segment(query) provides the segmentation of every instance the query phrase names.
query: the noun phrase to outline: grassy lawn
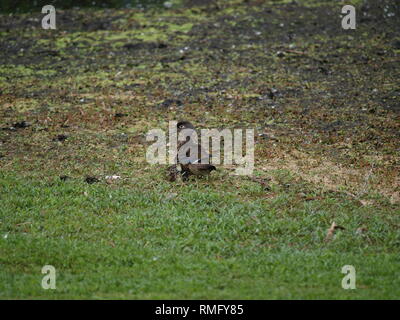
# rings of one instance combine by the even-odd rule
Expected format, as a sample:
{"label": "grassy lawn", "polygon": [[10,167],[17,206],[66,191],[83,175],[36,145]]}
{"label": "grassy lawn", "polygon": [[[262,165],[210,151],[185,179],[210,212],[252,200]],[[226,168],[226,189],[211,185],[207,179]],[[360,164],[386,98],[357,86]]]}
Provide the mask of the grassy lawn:
{"label": "grassy lawn", "polygon": [[[0,197],[0,299],[400,299],[400,115],[399,74],[398,67],[400,35],[394,18],[380,19],[381,6],[393,3],[387,0],[365,7],[361,1],[348,1],[367,14],[355,30],[344,31],[340,26],[340,5],[331,1],[231,1],[204,1],[205,6],[182,5],[171,9],[133,10],[57,10],[57,30],[41,30],[40,25],[41,14],[0,15]],[[232,175],[232,167],[220,165],[209,178],[167,182],[164,166],[149,165],[145,159],[147,144],[144,138],[150,128],[168,129],[168,120],[188,119],[201,128],[254,128],[256,132],[255,169],[253,178]],[[55,266],[57,274],[56,290],[44,290],[41,286],[43,265]],[[353,265],[356,270],[356,290],[344,290],[341,285],[343,265]],[[344,228],[336,231],[330,240],[325,239],[332,222]],[[98,178],[92,185],[84,181],[87,176]],[[106,179],[117,174],[121,179]]]}
{"label": "grassy lawn", "polygon": [[[134,180],[117,188],[112,188],[108,185],[90,185],[77,181],[41,181],[19,178],[13,175],[1,175],[2,188],[1,287],[2,298],[198,298],[258,298],[400,298],[398,270],[398,218],[394,208],[362,207],[349,200],[327,195],[324,200],[312,201],[299,200],[294,192],[281,192],[271,201],[262,200],[263,190],[258,186],[245,184],[235,191],[220,190],[206,183],[174,187],[176,194],[171,194],[171,186],[166,183],[153,184]],[[47,291],[40,287],[42,265],[53,264],[58,272],[57,290]],[[354,265],[357,272],[357,290],[345,290],[341,288],[341,267],[348,264]],[[347,227],[330,243],[325,243],[326,227],[333,220]],[[368,235],[357,234],[356,229],[367,220]],[[226,185],[236,185],[233,179],[225,181]],[[317,196],[311,190],[308,196]]]}

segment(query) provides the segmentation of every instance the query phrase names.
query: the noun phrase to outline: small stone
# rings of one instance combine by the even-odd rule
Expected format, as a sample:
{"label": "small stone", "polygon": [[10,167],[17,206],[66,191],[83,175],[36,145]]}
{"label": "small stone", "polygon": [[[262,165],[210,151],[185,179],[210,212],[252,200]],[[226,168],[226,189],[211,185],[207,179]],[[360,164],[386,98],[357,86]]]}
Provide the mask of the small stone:
{"label": "small stone", "polygon": [[25,121],[20,121],[22,122],[18,122],[13,125],[13,127],[18,128],[25,128],[30,126],[30,124],[29,124]]}
{"label": "small stone", "polygon": [[66,140],[68,137],[67,135],[61,134],[59,135],[52,140],[54,141],[58,141],[62,142]]}
{"label": "small stone", "polygon": [[397,40],[393,42],[393,47],[396,49],[400,49],[400,40]]}
{"label": "small stone", "polygon": [[281,51],[277,51],[276,53],[277,57],[279,57],[280,58],[285,57],[285,53]]}
{"label": "small stone", "polygon": [[173,3],[169,1],[167,1],[163,3],[164,7],[167,8],[171,8],[173,5]]}
{"label": "small stone", "polygon": [[104,177],[108,180],[116,180],[121,179],[121,176],[116,175],[113,175],[109,176]]}
{"label": "small stone", "polygon": [[93,184],[101,181],[95,177],[92,177],[88,176],[85,178],[85,182],[89,184]]}

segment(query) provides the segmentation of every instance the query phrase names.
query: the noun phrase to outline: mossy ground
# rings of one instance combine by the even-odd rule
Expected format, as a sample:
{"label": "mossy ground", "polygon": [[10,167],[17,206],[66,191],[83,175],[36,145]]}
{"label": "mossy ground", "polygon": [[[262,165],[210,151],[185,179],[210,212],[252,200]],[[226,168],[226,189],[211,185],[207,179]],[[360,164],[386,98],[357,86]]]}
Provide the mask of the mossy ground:
{"label": "mossy ground", "polygon": [[[342,4],[337,1],[238,1],[189,1],[181,7],[168,10],[57,10],[57,30],[42,30],[40,13],[1,16],[0,41],[0,213],[0,297],[5,298],[387,298],[399,298],[399,192],[400,110],[399,71],[400,35],[398,29],[399,6],[393,1],[349,1],[357,7],[357,30],[342,30],[340,15]],[[271,191],[256,182],[230,174],[230,168],[221,168],[212,178],[183,183],[169,183],[164,179],[165,167],[149,165],[145,160],[145,133],[154,127],[167,130],[168,120],[188,119],[201,128],[256,128],[256,176],[270,179]],[[52,263],[59,270],[58,289],[51,293],[40,288],[41,266]],[[358,271],[358,289],[351,292],[341,289],[341,266],[352,263]],[[324,242],[326,231],[333,221],[345,227],[331,243]],[[97,176],[101,182],[90,186],[83,181],[86,176]],[[9,129],[15,122],[28,121],[28,128]],[[107,175],[120,175],[122,180],[104,181]],[[54,138],[61,134],[68,136],[64,142]],[[59,181],[62,175],[70,176],[71,180]]]}

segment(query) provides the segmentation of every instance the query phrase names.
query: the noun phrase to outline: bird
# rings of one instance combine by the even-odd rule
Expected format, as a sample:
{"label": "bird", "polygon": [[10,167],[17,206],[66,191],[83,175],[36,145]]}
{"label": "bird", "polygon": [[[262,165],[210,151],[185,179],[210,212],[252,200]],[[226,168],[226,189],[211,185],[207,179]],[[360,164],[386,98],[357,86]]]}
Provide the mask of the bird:
{"label": "bird", "polygon": [[[211,157],[202,147],[200,144],[195,144],[191,146],[197,149],[197,155],[190,155],[190,149],[187,150],[184,158],[182,160],[182,152],[186,151],[181,149],[184,145],[190,142],[192,138],[192,134],[189,134],[184,141],[178,141],[178,149],[177,162],[180,167],[180,171],[183,180],[187,180],[191,175],[198,176],[204,176],[209,174],[217,168],[210,164],[209,161]],[[177,130],[178,136],[181,131],[185,129],[193,130],[193,132],[197,132],[194,126],[190,121],[179,121],[177,124]],[[202,158],[203,154],[206,156]],[[187,161],[180,161],[185,160]]]}
{"label": "bird", "polygon": [[178,133],[184,129],[189,129],[196,130],[194,126],[191,122],[184,120],[177,122],[177,127]]}
{"label": "bird", "polygon": [[171,182],[177,181],[176,180],[177,178],[180,173],[176,164],[172,165],[167,168],[167,179]]}
{"label": "bird", "polygon": [[[188,129],[188,134],[184,141],[178,141],[177,150],[178,150],[177,159],[177,163],[183,163],[185,164],[189,162],[192,163],[209,163],[211,156],[202,148],[201,144],[196,144],[196,141],[194,141],[194,133],[196,133],[196,130],[193,124],[188,121],[181,121],[177,123],[177,131],[178,137],[182,130]],[[197,149],[197,153],[193,154],[189,153],[192,151]]]}
{"label": "bird", "polygon": [[208,164],[200,164],[202,163],[196,164],[192,164],[190,163],[186,165],[186,166],[191,175],[202,176],[207,175],[211,173],[211,171],[216,170],[216,167],[212,165]]}

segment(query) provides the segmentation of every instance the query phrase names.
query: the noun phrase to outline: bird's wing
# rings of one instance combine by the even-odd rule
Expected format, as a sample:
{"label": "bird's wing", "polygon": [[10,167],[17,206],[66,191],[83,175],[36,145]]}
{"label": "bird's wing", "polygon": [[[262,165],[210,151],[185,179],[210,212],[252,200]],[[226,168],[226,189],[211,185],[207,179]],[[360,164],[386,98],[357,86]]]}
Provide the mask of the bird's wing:
{"label": "bird's wing", "polygon": [[189,166],[189,170],[205,171],[208,172],[216,168],[214,166],[210,164],[205,164],[199,163],[197,164],[190,164]]}

